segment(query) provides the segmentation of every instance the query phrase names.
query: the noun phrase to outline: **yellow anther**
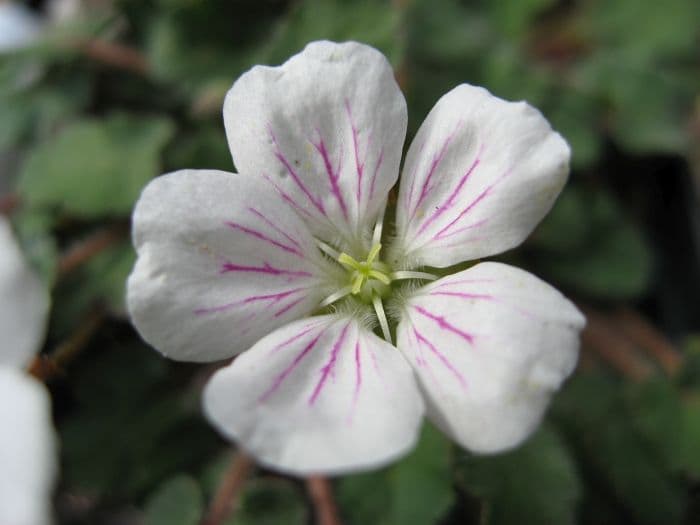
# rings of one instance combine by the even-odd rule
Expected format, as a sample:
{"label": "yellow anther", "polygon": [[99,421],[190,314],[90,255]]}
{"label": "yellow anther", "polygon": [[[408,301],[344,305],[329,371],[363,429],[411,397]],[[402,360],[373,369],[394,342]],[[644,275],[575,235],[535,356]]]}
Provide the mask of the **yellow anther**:
{"label": "yellow anther", "polygon": [[352,288],[351,293],[355,295],[359,293],[360,293],[361,290],[365,280],[365,276],[359,273],[355,276],[352,286]]}
{"label": "yellow anther", "polygon": [[354,270],[361,270],[360,263],[351,256],[343,252],[339,256],[337,260],[341,264]]}
{"label": "yellow anther", "polygon": [[387,285],[391,285],[391,278],[385,274],[379,271],[375,270],[371,270],[369,273],[369,276],[374,278],[382,282]]}
{"label": "yellow anther", "polygon": [[376,243],[371,249],[368,255],[366,261],[370,266],[379,253],[382,247],[381,243]]}

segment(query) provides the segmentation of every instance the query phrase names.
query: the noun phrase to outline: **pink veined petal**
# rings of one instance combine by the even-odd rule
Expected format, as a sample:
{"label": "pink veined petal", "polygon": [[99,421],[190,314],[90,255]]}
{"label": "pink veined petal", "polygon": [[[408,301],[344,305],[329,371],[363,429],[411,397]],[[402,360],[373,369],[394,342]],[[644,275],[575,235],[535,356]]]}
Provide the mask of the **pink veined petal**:
{"label": "pink veined petal", "polygon": [[56,441],[51,418],[50,396],[44,385],[18,370],[0,365],[0,461],[2,472],[0,479],[0,523],[16,525],[47,525],[51,522],[51,494],[57,474]]}
{"label": "pink veined petal", "polygon": [[282,471],[297,474],[350,472],[376,467],[387,463],[409,451],[416,441],[423,413],[423,403],[409,365],[396,349],[363,327],[354,319],[335,314],[296,321],[273,332],[236,359],[232,364],[216,373],[205,389],[204,406],[209,419],[223,434],[234,440],[263,464]]}
{"label": "pink veined petal", "polygon": [[370,227],[397,178],[407,121],[406,103],[394,79],[391,66],[383,55],[371,47],[353,42],[339,44],[324,41],[312,43],[280,67],[255,67],[240,78],[227,95],[224,107],[224,117],[229,144],[237,168],[242,174],[263,176],[304,219],[314,234],[324,239],[343,239],[350,251],[362,245],[362,236]]}
{"label": "pink veined petal", "polygon": [[442,267],[499,253],[514,247],[524,240],[549,210],[567,180],[570,151],[568,145],[551,127],[539,112],[524,102],[507,102],[492,95],[484,89],[464,84],[454,89],[439,100],[422,125],[409,149],[403,173],[397,209],[397,235],[392,256],[395,263],[405,266],[428,265]]}
{"label": "pink veined petal", "polygon": [[489,453],[511,448],[526,438],[538,425],[552,395],[574,368],[577,360],[580,332],[586,322],[575,306],[553,288],[525,271],[499,263],[481,263],[467,270],[441,279],[419,290],[404,306],[404,313],[397,330],[398,346],[413,366],[425,395],[428,418],[462,446],[476,452]]}
{"label": "pink veined petal", "polygon": [[0,366],[25,367],[39,349],[40,344],[44,337],[49,305],[48,292],[39,279],[30,268],[23,256],[13,235],[8,221],[0,215],[0,332],[3,338],[2,349],[0,353]]}
{"label": "pink veined petal", "polygon": [[128,282],[128,305],[133,322],[146,341],[171,358],[192,361],[206,361],[226,358],[244,350],[268,331],[313,311],[327,292],[324,283],[330,268],[321,255],[305,225],[271,187],[259,178],[221,172],[190,170],[157,177],[144,191],[134,211],[134,241],[138,254],[138,260]]}

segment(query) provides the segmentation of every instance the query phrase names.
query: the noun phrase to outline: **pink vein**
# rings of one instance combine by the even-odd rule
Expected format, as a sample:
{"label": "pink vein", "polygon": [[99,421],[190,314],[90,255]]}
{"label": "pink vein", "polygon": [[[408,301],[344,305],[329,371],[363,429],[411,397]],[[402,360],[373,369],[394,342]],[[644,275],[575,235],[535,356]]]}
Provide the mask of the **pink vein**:
{"label": "pink vein", "polygon": [[237,272],[250,273],[258,273],[272,275],[285,275],[293,277],[312,277],[311,273],[304,271],[285,270],[273,267],[268,262],[264,262],[263,267],[239,265],[233,263],[227,262],[222,265],[221,273]]}
{"label": "pink vein", "polygon": [[280,228],[264,215],[255,208],[249,207],[248,210],[270,227],[274,229],[278,233],[285,237],[292,244],[301,251],[302,247],[300,243],[293,237]]}
{"label": "pink vein", "polygon": [[459,382],[461,386],[465,389],[468,387],[465,379],[461,373],[455,367],[447,357],[435,347],[436,346],[426,338],[414,327],[413,332],[420,346],[421,342],[426,345],[431,352],[436,355],[440,361],[455,377]]}
{"label": "pink vein", "polygon": [[348,212],[346,204],[338,184],[341,168],[342,154],[340,155],[337,169],[334,170],[332,165],[324,142],[322,138],[320,138],[318,143],[311,142],[322,158],[324,165],[331,187],[331,191],[338,203],[345,219],[348,220]]}
{"label": "pink vein", "polygon": [[413,306],[414,309],[424,316],[436,322],[441,329],[449,331],[457,335],[472,345],[474,341],[474,337],[473,335],[463,331],[446,321],[444,317],[436,315],[432,313],[420,306]]}
{"label": "pink vein", "polygon": [[274,347],[268,352],[268,355],[272,355],[283,348],[296,341],[308,333],[315,329],[319,327],[321,323],[317,322],[306,326],[298,333]]}
{"label": "pink vein", "polygon": [[384,146],[380,150],[379,156],[373,173],[370,185],[370,189],[369,198],[372,199],[374,195],[376,180],[381,166],[383,162],[384,154]]}
{"label": "pink vein", "polygon": [[294,247],[287,245],[269,237],[263,233],[256,230],[228,220],[225,224],[232,229],[240,231],[248,235],[273,245],[289,253],[291,253],[299,257],[304,258],[304,254]]}
{"label": "pink vein", "polygon": [[310,406],[314,404],[321,392],[326,382],[329,375],[333,373],[337,360],[337,356],[344,343],[350,324],[349,322],[343,329],[339,337],[336,341],[332,349],[330,358],[327,364],[323,367],[321,376],[308,402]]}
{"label": "pink vein", "polygon": [[356,200],[359,207],[362,197],[362,185],[364,173],[364,162],[360,162],[359,146],[358,139],[359,134],[353,120],[350,104],[346,98],[345,105],[346,113],[351,127],[355,162],[357,175],[357,179]]}
{"label": "pink vein", "polygon": [[283,200],[290,204],[294,209],[304,214],[308,217],[312,216],[310,212],[304,208],[298,203],[288,194],[281,189],[268,175],[263,173],[263,177],[274,186],[276,190]]}
{"label": "pink vein", "polygon": [[464,175],[463,175],[455,188],[444,203],[438,207],[436,211],[423,223],[418,232],[419,235],[424,232],[430,224],[431,224],[441,216],[445,212],[453,206],[455,201],[465,184],[479,164],[483,150],[483,144],[479,149],[475,159]]}
{"label": "pink vein", "polygon": [[486,294],[465,293],[461,292],[445,291],[434,291],[427,294],[433,296],[450,296],[463,298],[468,299],[482,299],[489,300],[493,299],[493,296]]}
{"label": "pink vein", "polygon": [[[288,291],[271,294],[250,296],[245,299],[238,301],[214,307],[200,308],[193,312],[198,315],[213,313],[224,311],[234,307],[261,301],[271,301],[271,305],[277,303],[288,297],[306,289],[307,288],[300,287]],[[304,300],[303,296],[299,301]]]}
{"label": "pink vein", "polygon": [[326,216],[326,212],[321,202],[312,195],[286,157],[281,151],[279,144],[275,135],[269,127],[268,129],[275,147],[274,153],[276,157],[285,168],[301,191],[305,194],[307,198],[316,208],[319,212]]}
{"label": "pink vein", "polygon": [[353,392],[352,410],[350,420],[352,420],[352,414],[354,414],[358,401],[362,383],[361,358],[360,349],[361,351],[359,337],[355,345],[355,369],[356,373],[354,394]]}
{"label": "pink vein", "polygon": [[278,311],[274,313],[274,317],[276,318],[281,316],[296,306],[303,301],[304,301],[305,297],[302,297],[290,303]]}
{"label": "pink vein", "polygon": [[272,394],[279,388],[284,381],[315,346],[325,331],[324,329],[304,347],[301,352],[298,353],[293,360],[274,380],[271,386],[258,398],[258,402],[266,402]]}
{"label": "pink vein", "polygon": [[430,182],[443,158],[450,144],[461,126],[461,122],[457,124],[456,128],[445,140],[439,151],[434,155],[427,175],[422,185],[421,192],[415,205],[411,213],[411,219],[412,219],[423,201],[433,188],[435,186],[430,186]]}
{"label": "pink vein", "polygon": [[494,187],[504,179],[509,173],[509,171],[502,176],[489,186],[480,194],[453,220],[433,236],[433,240],[437,240],[443,238],[445,233],[474,208],[475,206],[489,195]]}

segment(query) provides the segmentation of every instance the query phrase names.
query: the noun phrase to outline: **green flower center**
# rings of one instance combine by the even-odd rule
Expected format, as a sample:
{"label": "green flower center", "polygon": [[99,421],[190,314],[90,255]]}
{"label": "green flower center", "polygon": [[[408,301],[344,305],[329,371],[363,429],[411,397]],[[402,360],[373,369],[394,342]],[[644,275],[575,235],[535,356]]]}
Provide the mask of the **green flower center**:
{"label": "green flower center", "polygon": [[338,256],[337,261],[348,271],[349,279],[350,293],[362,301],[368,304],[372,302],[375,296],[384,297],[388,294],[392,280],[392,272],[389,266],[377,259],[382,246],[381,243],[375,243],[372,247],[364,261],[358,261],[348,254],[343,252]]}

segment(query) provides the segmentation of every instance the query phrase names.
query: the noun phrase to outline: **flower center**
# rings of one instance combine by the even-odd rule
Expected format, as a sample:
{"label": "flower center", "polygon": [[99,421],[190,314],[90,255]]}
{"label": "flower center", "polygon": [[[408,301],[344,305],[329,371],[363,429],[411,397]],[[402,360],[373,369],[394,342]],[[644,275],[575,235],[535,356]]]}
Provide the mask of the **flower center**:
{"label": "flower center", "polygon": [[341,253],[336,260],[349,272],[349,279],[350,293],[356,296],[364,302],[371,303],[375,296],[382,297],[386,296],[390,288],[389,287],[392,281],[392,273],[390,268],[384,263],[376,259],[382,247],[381,243],[375,243],[369,252],[366,259],[360,262],[355,259],[346,253]]}

